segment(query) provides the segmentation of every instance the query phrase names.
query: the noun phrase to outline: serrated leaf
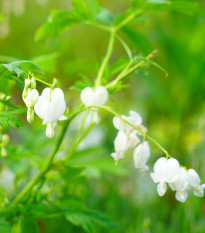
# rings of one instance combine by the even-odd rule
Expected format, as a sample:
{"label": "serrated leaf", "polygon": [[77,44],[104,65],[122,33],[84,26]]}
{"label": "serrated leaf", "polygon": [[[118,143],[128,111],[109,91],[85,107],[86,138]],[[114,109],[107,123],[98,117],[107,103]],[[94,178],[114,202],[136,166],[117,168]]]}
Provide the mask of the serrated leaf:
{"label": "serrated leaf", "polygon": [[114,222],[110,220],[106,214],[96,210],[88,209],[79,201],[75,200],[68,200],[63,202],[63,204],[64,208],[62,209],[67,220],[71,222],[73,224],[77,226],[81,226],[85,231],[91,233],[95,233],[95,224],[97,224],[101,226],[109,229],[110,228],[117,227],[117,226]]}
{"label": "serrated leaf", "polygon": [[20,119],[15,115],[12,114],[16,113],[20,113],[21,112],[22,114],[22,110],[20,110],[16,112],[15,111],[11,112],[13,111],[8,111],[0,112],[0,124],[4,130],[8,132],[9,130],[9,125],[10,125],[15,128],[18,129],[22,127],[22,123]]}

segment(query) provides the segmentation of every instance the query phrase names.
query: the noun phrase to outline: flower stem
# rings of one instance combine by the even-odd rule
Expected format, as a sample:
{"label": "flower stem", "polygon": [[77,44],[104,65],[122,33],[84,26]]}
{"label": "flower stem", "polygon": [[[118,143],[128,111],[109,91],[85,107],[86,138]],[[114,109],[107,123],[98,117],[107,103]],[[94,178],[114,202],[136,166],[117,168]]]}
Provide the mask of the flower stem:
{"label": "flower stem", "polygon": [[78,114],[84,110],[81,108],[79,109],[77,109],[76,112],[75,112],[68,117],[68,119],[63,127],[57,140],[54,148],[52,152],[44,165],[36,177],[28,183],[25,187],[16,197],[11,204],[11,206],[13,206],[19,203],[29,192],[42,178],[47,173],[51,166],[54,158],[57,152],[58,151],[64,137],[68,126],[72,119]]}
{"label": "flower stem", "polygon": [[112,54],[113,49],[114,45],[115,37],[115,30],[111,30],[110,33],[110,38],[107,51],[102,63],[99,70],[95,83],[95,86],[99,86],[101,84],[101,80],[104,72],[104,70]]}

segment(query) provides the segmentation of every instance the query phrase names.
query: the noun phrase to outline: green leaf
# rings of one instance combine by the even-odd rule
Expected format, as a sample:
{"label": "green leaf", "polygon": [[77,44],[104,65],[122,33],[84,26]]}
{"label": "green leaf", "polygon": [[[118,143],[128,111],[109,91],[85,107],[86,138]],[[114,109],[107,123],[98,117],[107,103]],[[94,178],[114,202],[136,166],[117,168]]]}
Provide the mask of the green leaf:
{"label": "green leaf", "polygon": [[153,11],[170,10],[175,11],[183,13],[192,14],[198,14],[205,15],[205,11],[204,10],[197,2],[191,1],[176,1],[158,0],[148,0],[145,5],[145,9],[148,11]]}
{"label": "green leaf", "polygon": [[19,78],[21,78],[23,79],[27,77],[29,72],[31,72],[35,75],[37,75],[41,77],[42,78],[44,74],[43,70],[37,65],[33,62],[24,60],[22,61],[17,61],[7,64],[0,64],[0,76],[4,76],[2,77],[8,76],[15,75]]}
{"label": "green leaf", "polygon": [[4,130],[8,132],[9,130],[9,125],[10,125],[15,128],[18,129],[22,127],[22,123],[20,119],[15,115],[13,114],[18,113],[24,113],[25,111],[21,109],[17,109],[19,110],[8,111],[0,112],[0,124]]}
{"label": "green leaf", "polygon": [[72,200],[67,200],[62,203],[64,207],[63,209],[66,219],[76,226],[80,226],[87,232],[91,233],[95,233],[95,224],[99,225],[105,228],[109,229],[117,226],[114,222],[110,220],[106,214],[99,211],[94,210],[90,209],[87,209],[80,201],[71,199]]}
{"label": "green leaf", "polygon": [[0,220],[0,232],[3,233],[11,233],[11,227],[10,223],[2,220]]}
{"label": "green leaf", "polygon": [[0,64],[0,76],[1,76],[5,75],[3,76],[14,74],[18,76],[16,77],[19,77],[25,73],[20,69],[15,66],[11,63],[9,64]]}
{"label": "green leaf", "polygon": [[136,50],[140,50],[144,55],[150,54],[149,53],[153,50],[151,44],[145,36],[138,32],[134,29],[130,27],[126,26],[125,28],[124,26],[122,30],[126,37],[127,37],[130,47],[132,47]]}
{"label": "green leaf", "polygon": [[50,16],[49,17],[48,22],[43,25],[38,29],[36,33],[35,38],[37,41],[43,39],[47,37],[53,37],[58,36],[65,32],[74,26],[82,21],[76,13],[74,12],[62,10],[56,10],[52,11]]}

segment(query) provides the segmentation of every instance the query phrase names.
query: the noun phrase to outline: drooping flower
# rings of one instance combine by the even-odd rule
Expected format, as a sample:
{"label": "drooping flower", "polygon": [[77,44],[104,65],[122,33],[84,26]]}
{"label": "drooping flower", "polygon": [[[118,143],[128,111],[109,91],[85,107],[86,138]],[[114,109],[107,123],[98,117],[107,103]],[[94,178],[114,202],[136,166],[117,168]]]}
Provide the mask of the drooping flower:
{"label": "drooping flower", "polygon": [[54,129],[57,123],[57,120],[63,120],[68,119],[63,115],[64,113],[66,108],[66,104],[64,99],[64,95],[63,91],[59,88],[55,88],[53,91],[49,88],[45,88],[42,93],[38,100],[38,101],[34,107],[35,112],[42,120],[43,118],[43,124],[47,124],[46,132],[46,136],[49,138],[53,137],[55,133]]}
{"label": "drooping flower", "polygon": [[[108,93],[107,89],[103,86],[98,86],[94,89],[90,87],[87,87],[82,90],[81,95],[81,99],[82,103],[86,106],[99,105],[101,106],[104,105],[108,98]],[[96,107],[91,109],[92,113],[92,119],[94,123],[98,124],[100,120]]]}
{"label": "drooping flower", "polygon": [[199,197],[203,197],[204,195],[205,184],[200,185],[201,180],[200,179],[199,175],[197,173],[194,169],[189,169],[187,173],[188,173],[187,178],[188,184],[188,188],[193,190],[194,195]]}
{"label": "drooping flower", "polygon": [[113,160],[118,161],[120,159],[124,158],[124,153],[127,151],[128,147],[128,138],[126,134],[124,132],[120,131],[119,131],[116,138],[115,137],[114,144],[115,152],[110,155],[115,159]]}
{"label": "drooping flower", "polygon": [[174,178],[169,184],[169,185],[173,191],[177,191],[176,192],[175,196],[177,200],[181,202],[185,202],[188,196],[188,191],[187,193],[188,185],[188,174],[186,169],[182,167],[178,168],[180,169],[178,173]]}
{"label": "drooping flower", "polygon": [[81,95],[81,99],[82,103],[86,106],[99,105],[104,105],[108,98],[108,93],[107,89],[103,86],[98,86],[94,89],[90,87],[87,87],[82,90]]}
{"label": "drooping flower", "polygon": [[146,164],[150,156],[150,150],[149,143],[146,141],[143,142],[136,147],[133,153],[133,158],[135,166],[135,167],[140,169],[141,171],[145,171],[149,169],[149,168]]}
{"label": "drooping flower", "polygon": [[167,184],[165,183],[169,183],[172,182],[174,178],[175,178],[179,171],[180,166],[178,161],[177,160],[173,158],[167,159],[163,157],[162,157],[158,159],[154,165],[154,172],[150,174],[151,176],[151,177],[155,183],[159,183],[157,187],[157,191],[159,196],[163,196],[166,192],[167,188]]}
{"label": "drooping flower", "polygon": [[[146,130],[144,126],[142,124],[142,119],[140,115],[136,112],[134,111],[130,111],[130,115],[128,116],[124,116],[123,114],[122,118],[139,129],[145,132],[146,132]],[[113,119],[113,123],[115,128],[121,131],[123,131],[129,134],[134,131],[138,134],[141,135],[141,133],[130,125],[118,117],[115,116]]]}
{"label": "drooping flower", "polygon": [[27,108],[27,119],[29,123],[32,123],[34,119],[34,109],[33,111],[34,106],[38,100],[39,96],[39,94],[37,90],[35,89],[36,85],[36,82],[34,78],[31,79],[33,80],[27,79],[25,79],[25,84],[22,96],[24,102],[25,102]]}

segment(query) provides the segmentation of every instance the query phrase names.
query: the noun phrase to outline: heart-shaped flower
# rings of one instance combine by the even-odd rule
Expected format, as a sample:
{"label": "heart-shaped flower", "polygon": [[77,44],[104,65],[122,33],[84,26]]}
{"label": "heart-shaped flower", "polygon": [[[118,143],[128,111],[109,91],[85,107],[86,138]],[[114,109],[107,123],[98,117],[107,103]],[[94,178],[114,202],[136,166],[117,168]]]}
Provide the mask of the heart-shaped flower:
{"label": "heart-shaped flower", "polygon": [[64,113],[66,108],[66,104],[64,99],[64,95],[63,91],[59,88],[55,88],[52,92],[50,88],[45,88],[42,93],[38,100],[38,101],[34,107],[34,109],[37,115],[42,119],[43,119],[43,124],[47,124],[46,135],[46,136],[50,138],[54,136],[54,130],[57,120],[65,120],[66,118],[67,117],[63,116]]}
{"label": "heart-shaped flower", "polygon": [[86,106],[99,105],[104,105],[108,98],[108,93],[107,89],[103,86],[98,86],[94,89],[90,87],[87,87],[82,90],[81,95],[81,99],[82,103]]}

